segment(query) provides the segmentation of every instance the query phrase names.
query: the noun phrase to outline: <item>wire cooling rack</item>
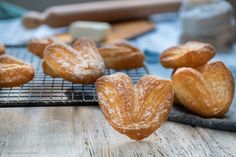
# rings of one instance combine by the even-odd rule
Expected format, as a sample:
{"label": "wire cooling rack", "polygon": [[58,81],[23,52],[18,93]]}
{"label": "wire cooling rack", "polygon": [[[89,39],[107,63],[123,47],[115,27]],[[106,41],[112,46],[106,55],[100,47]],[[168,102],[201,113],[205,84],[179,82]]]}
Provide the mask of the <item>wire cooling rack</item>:
{"label": "wire cooling rack", "polygon": [[[36,73],[35,78],[30,82],[19,87],[9,88],[0,88],[0,107],[15,107],[38,106],[58,106],[63,105],[61,106],[70,105],[97,105],[96,88],[94,84],[84,85],[78,84],[74,84],[70,82],[66,81],[61,78],[53,78],[49,76],[44,74],[41,65],[41,60],[37,57],[28,52],[27,48],[23,47],[7,47],[7,54],[14,56],[19,59],[34,65]],[[132,79],[135,84],[139,78],[144,75],[148,73],[147,69],[143,66],[142,68],[129,70],[125,70],[119,71],[125,73],[129,75]],[[111,69],[107,69],[105,74],[112,74],[118,71],[116,71]]]}

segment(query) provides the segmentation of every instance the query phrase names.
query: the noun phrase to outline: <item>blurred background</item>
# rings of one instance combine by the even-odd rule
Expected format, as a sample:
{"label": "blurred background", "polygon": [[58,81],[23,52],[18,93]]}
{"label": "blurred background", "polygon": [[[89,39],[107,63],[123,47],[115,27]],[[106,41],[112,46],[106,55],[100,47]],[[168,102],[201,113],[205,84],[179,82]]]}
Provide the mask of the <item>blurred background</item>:
{"label": "blurred background", "polygon": [[4,2],[8,2],[14,4],[16,4],[23,7],[24,8],[31,10],[42,11],[46,8],[50,6],[59,5],[75,3],[89,2],[92,1],[102,1],[100,0],[45,0],[41,1],[33,0],[3,0]]}
{"label": "blurred background", "polygon": [[[206,42],[213,44],[217,49],[218,53],[215,59],[225,61],[231,65],[235,64],[231,56],[236,56],[234,52],[235,34],[235,16],[236,0],[149,0],[145,1],[133,0],[112,0],[108,1],[100,0],[43,0],[39,1],[25,0],[0,0],[0,30],[8,30],[0,32],[0,42],[8,46],[26,45],[29,40],[33,38],[57,37],[65,42],[71,42],[81,36],[91,36],[99,44],[105,41],[112,41],[120,39],[127,39],[133,44],[139,47],[145,54],[151,69],[155,72],[156,67],[159,62],[158,58],[159,54],[169,47],[175,45],[191,40]],[[79,21],[102,22],[103,31],[109,30],[109,34],[105,33],[101,31],[97,33],[90,33],[86,32],[83,34],[78,33],[78,24],[72,24]],[[98,23],[85,23],[86,27],[93,28],[96,32],[98,27],[102,26]],[[166,76],[166,71],[163,70],[163,76]],[[65,8],[62,7],[65,5],[70,5]],[[85,32],[80,30],[79,32]]]}
{"label": "blurred background", "polygon": [[[46,8],[50,6],[57,5],[76,3],[88,2],[93,1],[103,1],[101,0],[48,0],[40,1],[24,0],[2,0],[2,1],[11,3],[16,4],[30,10],[33,10],[42,11]],[[227,0],[234,6],[236,5],[236,1],[234,0]]]}

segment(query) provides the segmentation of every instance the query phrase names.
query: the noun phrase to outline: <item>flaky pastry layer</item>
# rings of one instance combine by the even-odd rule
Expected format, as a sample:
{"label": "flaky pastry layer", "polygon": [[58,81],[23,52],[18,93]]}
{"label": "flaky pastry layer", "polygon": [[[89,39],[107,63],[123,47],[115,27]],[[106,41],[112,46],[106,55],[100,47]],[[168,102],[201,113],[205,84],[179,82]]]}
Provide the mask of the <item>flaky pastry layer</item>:
{"label": "flaky pastry layer", "polygon": [[97,78],[99,78],[105,71],[105,67],[104,62],[102,58],[98,52],[95,44],[91,39],[87,38],[79,38],[81,39],[77,40],[73,48],[67,45],[58,43],[51,44],[46,47],[44,51],[44,60],[46,64],[46,69],[44,64],[44,71],[49,69],[50,68],[56,76],[59,76],[63,78],[68,81],[75,83],[87,84],[95,82]]}
{"label": "flaky pastry layer", "polygon": [[46,74],[51,76],[52,77],[56,78],[57,77],[61,77],[54,71],[52,71],[54,70],[50,68],[44,60],[42,60],[42,64],[43,72]]}
{"label": "flaky pastry layer", "polygon": [[33,66],[29,64],[22,62],[14,58],[4,54],[2,55],[0,55],[0,87],[12,87],[19,86],[30,81],[34,78],[34,74],[35,72]]}
{"label": "flaky pastry layer", "polygon": [[143,53],[137,48],[129,44],[128,42],[124,41],[120,41],[109,44],[103,45],[102,47],[98,48],[99,52],[103,58],[105,62],[105,64],[107,68],[118,69],[125,69],[138,68],[143,66],[144,64],[145,57]]}
{"label": "flaky pastry layer", "polygon": [[176,97],[181,104],[191,111],[201,116],[206,117],[222,117],[229,109],[233,99],[234,93],[234,80],[231,71],[227,68],[223,62],[213,62],[205,65],[196,69],[192,68],[180,68],[176,70],[172,77],[173,85]]}
{"label": "flaky pastry layer", "polygon": [[211,45],[210,44],[193,41],[190,41],[183,45],[173,47],[169,48],[162,53],[160,57],[160,61],[163,66],[167,68],[171,68],[174,69],[182,67],[196,67],[204,65],[212,58],[214,57],[216,53],[215,48]]}
{"label": "flaky pastry layer", "polygon": [[157,129],[167,118],[172,106],[173,100],[173,92],[172,85],[171,81],[160,79],[154,76],[147,75],[141,78],[135,86],[133,86],[131,78],[127,75],[123,73],[116,73],[116,74],[100,77],[96,82],[97,94],[100,106],[106,118],[113,128],[121,133],[126,135],[132,139],[137,140],[141,140],[147,137]]}

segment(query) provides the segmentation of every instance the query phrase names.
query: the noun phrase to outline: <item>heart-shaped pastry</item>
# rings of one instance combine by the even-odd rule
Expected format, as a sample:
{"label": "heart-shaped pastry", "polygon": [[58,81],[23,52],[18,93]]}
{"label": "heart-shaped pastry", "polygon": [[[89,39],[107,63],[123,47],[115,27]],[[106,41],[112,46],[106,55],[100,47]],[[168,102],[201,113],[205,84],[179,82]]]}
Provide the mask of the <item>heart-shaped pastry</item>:
{"label": "heart-shaped pastry", "polygon": [[166,50],[162,53],[160,57],[160,61],[163,66],[167,68],[172,68],[174,69],[182,67],[196,67],[205,65],[210,59],[214,57],[216,53],[215,48],[211,45],[210,44],[193,41],[190,41],[183,45],[172,47]]}
{"label": "heart-shaped pastry", "polygon": [[34,69],[32,65],[25,63],[22,62],[16,59],[5,54],[1,55],[0,56],[0,87],[12,87],[19,86],[30,81],[34,78]]}
{"label": "heart-shaped pastry", "polygon": [[105,71],[105,67],[104,62],[102,58],[98,52],[95,43],[90,39],[86,38],[82,38],[78,40],[77,40],[75,48],[70,47],[70,46],[58,43],[51,44],[46,47],[44,51],[44,60],[47,66],[57,75],[63,78],[68,81],[75,83],[87,84],[95,82],[97,78],[99,78]]}
{"label": "heart-shaped pastry", "polygon": [[147,137],[157,129],[167,118],[172,106],[173,100],[173,94],[172,85],[171,81],[167,80],[160,79],[157,77],[148,75],[141,78],[140,79],[135,86],[133,86],[131,78],[127,75],[123,73],[117,73],[115,74],[101,77],[96,81],[97,93],[99,104],[103,112],[105,117],[114,129],[115,129],[121,133],[126,135],[132,139],[137,140],[141,140]]}
{"label": "heart-shaped pastry", "polygon": [[220,117],[224,115],[228,110],[232,102],[234,94],[234,82],[232,74],[230,70],[221,62],[213,62],[205,65],[196,69],[190,68],[180,68],[176,70],[172,77],[173,85],[175,94],[180,103],[188,109],[193,112],[201,116],[206,117]]}
{"label": "heart-shaped pastry", "polygon": [[105,64],[107,68],[118,69],[125,69],[138,68],[143,66],[144,64],[145,57],[143,53],[137,48],[131,45],[126,41],[122,41],[124,40],[104,45],[98,49],[105,62]]}

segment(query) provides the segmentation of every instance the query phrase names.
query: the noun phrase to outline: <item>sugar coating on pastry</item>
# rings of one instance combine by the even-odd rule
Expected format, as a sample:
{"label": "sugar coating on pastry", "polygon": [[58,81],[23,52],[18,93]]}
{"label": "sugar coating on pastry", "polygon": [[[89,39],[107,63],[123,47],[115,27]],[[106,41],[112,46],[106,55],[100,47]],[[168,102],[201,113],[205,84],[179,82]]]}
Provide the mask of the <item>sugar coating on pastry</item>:
{"label": "sugar coating on pastry", "polygon": [[193,41],[191,41],[182,45],[169,48],[162,53],[160,57],[160,61],[163,66],[167,68],[172,68],[174,69],[182,67],[196,67],[204,65],[212,58],[214,57],[216,53],[215,48],[211,45],[210,44]]}
{"label": "sugar coating on pastry", "polygon": [[229,109],[233,99],[234,93],[234,80],[231,71],[221,62],[213,62],[205,65],[196,69],[190,68],[180,68],[176,70],[172,77],[173,85],[176,96],[180,103],[188,109],[193,112],[203,117],[222,117]]}
{"label": "sugar coating on pastry", "polygon": [[14,58],[4,54],[2,55],[0,55],[0,87],[12,87],[19,86],[30,81],[34,78],[34,74],[35,72],[33,66],[27,63],[22,62]]}
{"label": "sugar coating on pastry", "polygon": [[5,46],[2,44],[0,44],[0,55],[5,53]]}
{"label": "sugar coating on pastry", "polygon": [[43,54],[45,47],[49,45],[50,44],[57,42],[54,38],[41,38],[43,39],[33,38],[35,39],[31,39],[28,44],[28,50],[34,54],[35,55],[41,58],[43,58]]}
{"label": "sugar coating on pastry", "polygon": [[100,106],[103,112],[105,117],[114,129],[115,129],[121,133],[126,135],[132,139],[137,140],[141,140],[147,137],[157,129],[166,120],[169,113],[171,109],[173,101],[173,92],[172,85],[171,81],[161,79],[157,77],[148,75],[141,78],[135,86],[133,86],[131,78],[127,75],[123,73],[116,73],[116,74],[100,77],[96,82],[97,94]]}
{"label": "sugar coating on pastry", "polygon": [[97,78],[99,78],[105,71],[105,67],[104,62],[102,58],[98,52],[95,44],[91,39],[87,38],[81,38],[76,41],[74,48],[73,48],[67,45],[58,43],[48,45],[45,49],[44,54],[44,59],[48,67],[49,66],[54,72],[54,73],[68,81],[75,83],[87,84],[95,82]]}
{"label": "sugar coating on pastry", "polygon": [[118,69],[125,69],[138,68],[143,66],[144,65],[145,57],[143,53],[137,48],[133,46],[126,41],[122,40],[123,41],[119,41],[112,43],[106,44],[99,48],[98,47],[99,52],[103,58],[105,62],[105,64],[107,68]]}

